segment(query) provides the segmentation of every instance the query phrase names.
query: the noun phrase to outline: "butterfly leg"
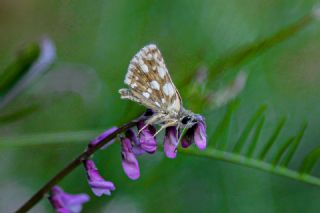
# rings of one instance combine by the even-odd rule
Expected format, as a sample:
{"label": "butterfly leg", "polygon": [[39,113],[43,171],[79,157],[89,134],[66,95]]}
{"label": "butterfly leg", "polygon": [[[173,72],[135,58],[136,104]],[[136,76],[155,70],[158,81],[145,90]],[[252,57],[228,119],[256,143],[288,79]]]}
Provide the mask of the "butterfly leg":
{"label": "butterfly leg", "polygon": [[139,130],[138,134],[146,128],[147,128],[148,125],[152,125],[153,124],[164,116],[163,114],[157,114],[153,116],[147,120],[146,119],[146,124]]}
{"label": "butterfly leg", "polygon": [[165,124],[162,126],[161,127],[157,132],[153,135],[154,137],[164,129],[171,126],[174,126],[178,123],[176,121],[172,121],[170,122],[169,122]]}

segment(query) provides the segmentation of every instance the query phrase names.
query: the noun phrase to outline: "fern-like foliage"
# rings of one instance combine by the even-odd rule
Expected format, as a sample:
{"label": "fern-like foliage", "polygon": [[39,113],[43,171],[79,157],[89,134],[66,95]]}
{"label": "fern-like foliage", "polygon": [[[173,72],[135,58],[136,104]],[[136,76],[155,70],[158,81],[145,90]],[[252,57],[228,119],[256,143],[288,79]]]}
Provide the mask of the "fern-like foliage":
{"label": "fern-like foliage", "polygon": [[208,136],[210,147],[205,151],[201,152],[194,149],[180,149],[181,152],[211,158],[222,160],[266,171],[275,174],[288,177],[300,181],[320,186],[320,177],[312,176],[312,171],[316,164],[320,156],[320,146],[312,151],[301,161],[301,165],[298,169],[290,167],[290,164],[301,142],[307,127],[307,123],[302,124],[300,128],[295,135],[290,136],[286,139],[282,141],[279,140],[282,130],[285,129],[285,125],[287,120],[285,117],[279,119],[269,137],[260,137],[264,126],[266,122],[265,115],[267,107],[266,105],[261,105],[252,115],[244,127],[238,139],[235,141],[230,140],[229,133],[232,131],[231,124],[234,115],[237,110],[239,105],[239,101],[233,101],[229,106],[224,116],[217,126],[213,134]]}
{"label": "fern-like foliage", "polygon": [[[269,137],[260,137],[266,123],[266,105],[261,105],[252,115],[246,124],[237,140],[233,141],[230,136],[234,134],[231,123],[234,119],[234,115],[239,106],[239,101],[234,101],[229,105],[225,114],[212,134],[208,135],[209,147],[204,151],[200,151],[194,148],[183,149],[179,147],[179,152],[189,155],[221,160],[248,167],[251,167],[271,173],[283,176],[314,185],[320,186],[320,177],[311,174],[320,156],[320,147],[315,148],[302,159],[299,167],[293,168],[290,164],[302,140],[307,127],[307,123],[302,124],[300,128],[295,135],[290,136],[283,140],[279,140],[282,130],[285,129],[286,118],[280,118],[274,127]],[[0,143],[0,148],[25,146],[34,145],[41,145],[63,143],[75,143],[89,141],[104,130],[96,130],[94,131],[84,131],[57,133],[51,133],[23,136],[5,137],[1,137],[0,141],[4,141],[7,143]]]}

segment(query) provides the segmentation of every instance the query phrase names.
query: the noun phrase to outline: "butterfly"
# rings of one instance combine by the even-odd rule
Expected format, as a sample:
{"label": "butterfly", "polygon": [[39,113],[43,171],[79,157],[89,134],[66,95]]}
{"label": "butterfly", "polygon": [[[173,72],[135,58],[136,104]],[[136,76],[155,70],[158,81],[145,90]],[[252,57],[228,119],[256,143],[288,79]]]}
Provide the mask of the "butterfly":
{"label": "butterfly", "polygon": [[162,130],[170,126],[175,126],[179,129],[186,128],[188,129],[198,122],[197,115],[183,108],[181,96],[173,83],[165,64],[160,51],[155,44],[151,44],[144,47],[134,56],[130,62],[127,73],[123,82],[129,86],[129,88],[120,89],[119,92],[122,99],[128,99],[138,103],[152,110],[154,113],[146,122],[146,126],[156,124],[162,125],[155,135],[159,133]]}

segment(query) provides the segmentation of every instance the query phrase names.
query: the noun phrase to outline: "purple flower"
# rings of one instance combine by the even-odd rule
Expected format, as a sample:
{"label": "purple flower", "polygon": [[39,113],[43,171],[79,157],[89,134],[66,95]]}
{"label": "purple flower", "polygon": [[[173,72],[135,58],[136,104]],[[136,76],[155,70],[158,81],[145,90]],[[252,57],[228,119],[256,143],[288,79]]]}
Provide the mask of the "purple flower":
{"label": "purple flower", "polygon": [[135,133],[132,129],[128,129],[125,133],[125,136],[130,139],[130,140],[135,146],[139,146],[141,144]]}
{"label": "purple flower", "polygon": [[193,144],[194,140],[195,125],[193,126],[189,129],[187,131],[183,137],[181,141],[181,145],[183,148],[187,148],[191,145]]}
{"label": "purple flower", "polygon": [[[156,132],[155,126],[149,125],[147,127],[142,130],[139,134],[139,137],[141,145],[140,145],[142,149],[149,153],[153,153],[156,151],[157,147],[157,143],[155,138],[154,135]],[[145,122],[143,121],[139,121],[137,125],[139,131],[145,126]]]}
{"label": "purple flower", "polygon": [[135,133],[132,129],[128,129],[125,133],[126,138],[127,138],[131,141],[132,147],[132,151],[136,156],[144,154],[146,152],[142,147],[141,149],[141,144],[138,138]]}
{"label": "purple flower", "polygon": [[49,199],[52,205],[57,213],[78,213],[80,212],[82,208],[82,204],[89,201],[90,197],[86,194],[78,194],[74,195],[66,193],[59,187],[55,186],[51,189],[51,193]]}
{"label": "purple flower", "polygon": [[121,144],[122,152],[121,150],[122,158],[122,166],[125,173],[130,179],[135,180],[139,178],[140,176],[140,171],[138,162],[136,157],[134,153],[133,154],[132,146],[131,142],[129,138],[121,138]]}
{"label": "purple flower", "polygon": [[[115,132],[118,128],[116,127],[111,127],[111,128],[107,130],[101,134],[99,136],[89,143],[89,146],[94,146],[101,142],[102,141],[106,138],[111,134]],[[114,139],[112,140],[101,148],[101,149],[105,149],[106,148],[111,144],[113,143]]]}
{"label": "purple flower", "polygon": [[111,191],[115,190],[115,185],[110,181],[106,181],[99,173],[99,172],[94,163],[94,161],[89,159],[84,161],[84,166],[87,173],[87,176],[88,182],[93,192],[96,196],[102,196],[103,194],[110,195],[111,195]]}
{"label": "purple flower", "polygon": [[195,126],[194,136],[194,140],[196,145],[199,149],[203,150],[205,149],[207,145],[206,134],[206,127],[204,119],[202,116],[198,116],[198,122]]}
{"label": "purple flower", "polygon": [[204,119],[202,116],[198,115],[197,117],[198,121],[198,123],[197,123],[189,129],[187,131],[183,138],[182,137],[181,144],[183,148],[185,148],[189,147],[194,141],[195,143],[195,144],[199,149],[203,150],[205,149],[207,145],[206,136],[206,127]]}
{"label": "purple flower", "polygon": [[164,149],[165,155],[169,158],[175,158],[177,153],[178,140],[177,135],[177,131],[175,126],[171,127],[166,128],[166,131],[164,139]]}

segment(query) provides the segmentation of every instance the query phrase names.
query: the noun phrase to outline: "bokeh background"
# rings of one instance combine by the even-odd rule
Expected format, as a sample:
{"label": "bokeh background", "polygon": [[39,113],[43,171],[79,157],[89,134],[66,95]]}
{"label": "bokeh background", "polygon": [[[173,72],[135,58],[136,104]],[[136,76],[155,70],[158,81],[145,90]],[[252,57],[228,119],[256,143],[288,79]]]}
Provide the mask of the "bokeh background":
{"label": "bokeh background", "polygon": [[[226,111],[227,105],[216,110],[199,99],[189,99],[193,81],[184,82],[187,76],[193,76],[201,68],[208,69],[209,76],[205,91],[210,92],[229,84],[240,69],[248,72],[248,81],[243,91],[238,97],[240,105],[232,120],[232,128],[228,138],[231,144],[239,135],[253,112],[262,104],[267,104],[266,121],[261,137],[261,143],[266,141],[280,117],[287,116],[287,122],[279,137],[279,141],[296,132],[306,120],[309,124],[300,146],[289,167],[296,169],[306,154],[319,144],[320,104],[320,22],[314,19],[281,39],[269,40],[263,48],[253,49],[257,45],[311,13],[318,1],[286,0],[251,1],[247,0],[214,1],[180,0],[150,1],[108,0],[86,1],[30,0],[22,1],[1,0],[0,5],[0,72],[13,62],[17,51],[30,42],[34,42],[46,36],[51,38],[56,46],[57,58],[52,67],[26,89],[2,111],[9,111],[36,102],[39,106],[32,111],[1,119],[0,126],[0,212],[12,212],[69,161],[84,149],[88,140],[107,128],[128,121],[145,110],[137,104],[119,99],[118,89],[124,86],[123,81],[129,61],[140,48],[149,43],[156,43],[161,50],[174,82],[180,90],[186,107],[204,115],[207,119],[208,137],[212,135]],[[136,181],[129,180],[122,170],[119,144],[117,143],[108,149],[97,153],[94,157],[103,176],[115,183],[117,190],[109,197],[94,197],[87,184],[83,169],[79,167],[59,184],[70,193],[87,192],[92,200],[84,206],[84,212],[263,212],[319,212],[320,202],[320,187],[311,185],[246,167],[217,160],[179,154],[175,160],[167,159],[161,151],[155,154],[139,157],[142,178]],[[48,200],[44,199],[30,212],[53,212]],[[247,48],[253,51],[236,54]],[[316,167],[314,175],[320,171]],[[209,137],[209,147],[212,142]]]}

